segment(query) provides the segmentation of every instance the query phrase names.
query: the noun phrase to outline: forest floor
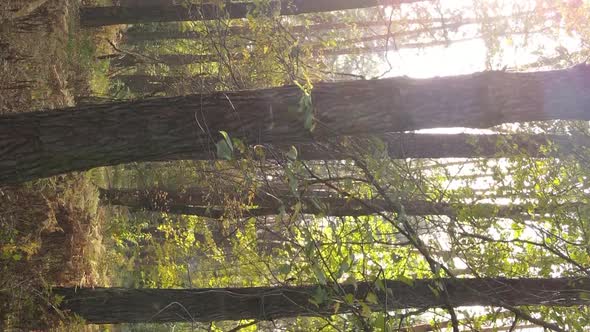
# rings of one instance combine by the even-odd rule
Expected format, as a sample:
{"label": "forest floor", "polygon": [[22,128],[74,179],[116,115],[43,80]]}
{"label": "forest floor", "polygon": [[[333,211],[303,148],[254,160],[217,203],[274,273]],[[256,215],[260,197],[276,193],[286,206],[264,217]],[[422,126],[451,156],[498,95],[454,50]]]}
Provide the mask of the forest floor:
{"label": "forest floor", "polygon": [[[98,169],[87,172],[71,174],[35,181],[18,186],[0,186],[0,330],[18,330],[22,328],[57,326],[65,314],[55,309],[55,298],[51,298],[45,290],[52,286],[78,286],[109,285],[108,271],[104,270],[105,251],[102,239],[105,211],[100,207],[96,185],[103,181],[104,171]],[[0,114],[40,110],[73,106],[79,98],[108,90],[109,82],[107,75],[108,65],[95,60],[97,54],[108,53],[110,46],[106,40],[117,37],[118,29],[81,30],[77,21],[79,5],[88,5],[77,0],[1,0],[0,5]],[[94,0],[93,5],[101,5]]]}

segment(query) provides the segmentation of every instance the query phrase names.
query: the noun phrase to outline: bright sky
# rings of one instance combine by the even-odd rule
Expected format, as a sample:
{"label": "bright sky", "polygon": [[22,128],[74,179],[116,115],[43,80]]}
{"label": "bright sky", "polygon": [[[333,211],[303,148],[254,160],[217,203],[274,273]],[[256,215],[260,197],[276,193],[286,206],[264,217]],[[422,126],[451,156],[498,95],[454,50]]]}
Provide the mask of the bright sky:
{"label": "bright sky", "polygon": [[[407,76],[415,78],[426,78],[438,76],[451,76],[471,73],[486,70],[486,47],[482,39],[454,43],[447,47],[442,46],[423,49],[402,49],[398,51],[389,51],[387,57],[393,68],[386,76],[390,77],[397,76]],[[543,48],[545,55],[555,54],[556,47],[561,46],[571,52],[579,51],[581,44],[580,40],[561,32],[558,39],[546,37],[529,38],[527,45],[523,47],[524,36],[517,35],[500,41],[503,53],[497,68],[492,68],[498,70],[504,67],[513,68],[538,61],[539,57],[533,53]],[[442,6],[447,10],[461,10],[463,17],[475,17],[472,8],[474,0],[441,0]],[[486,0],[490,3],[502,3],[505,10],[498,11],[497,15],[511,15],[513,8],[517,3],[519,8],[533,9],[536,1],[530,0]],[[402,6],[402,13],[412,13],[416,4]],[[389,64],[383,63],[382,69],[384,73],[389,68]],[[472,24],[471,29],[476,33],[477,26]],[[589,4],[590,0],[585,0]]]}
{"label": "bright sky", "polygon": [[[426,78],[438,76],[449,76],[467,74],[486,70],[486,47],[482,39],[454,43],[447,47],[435,47],[424,49],[402,49],[396,52],[392,51],[388,52],[387,58],[391,65],[391,70],[389,64],[383,63],[381,69],[384,73],[389,70],[386,77],[407,76],[415,78]],[[544,55],[556,54],[555,50],[559,46],[563,47],[570,52],[580,51],[581,45],[579,39],[568,35],[564,32],[559,34],[558,38],[540,37],[530,38],[524,47],[524,36],[515,36],[501,40],[502,55],[495,69],[510,68],[516,68],[539,60],[539,56],[534,52],[542,49]],[[491,131],[473,130],[467,130],[463,128],[437,128],[420,132],[450,133],[465,132],[488,133]],[[446,9],[453,5],[459,8],[468,7],[473,4],[473,0],[441,0]],[[533,0],[515,1],[506,0],[502,2],[509,8],[516,4],[520,5],[535,4]],[[533,332],[542,331],[542,328],[534,327],[528,327],[514,330]],[[469,311],[476,313],[484,312],[481,307],[470,307]],[[465,11],[464,17],[474,17],[473,12]],[[456,262],[458,267],[464,267],[463,263],[457,257]],[[412,5],[401,9],[412,11]],[[437,233],[438,240],[443,240]],[[511,14],[509,10],[503,14]],[[480,184],[485,187],[490,184]],[[499,2],[492,0],[487,0],[491,2]],[[584,1],[590,4],[589,0]]]}
{"label": "bright sky", "polygon": [[[386,73],[385,77],[406,76],[414,78],[429,78],[439,76],[452,76],[469,74],[486,70],[486,59],[487,49],[483,39],[474,39],[465,41],[455,42],[447,46],[430,47],[425,49],[401,49],[397,51],[388,51],[387,56],[389,63],[383,62],[379,71]],[[552,56],[557,54],[556,47],[562,47],[571,53],[581,50],[582,45],[580,39],[569,35],[564,31],[556,38],[548,36],[530,35],[525,42],[525,35],[515,35],[501,39],[502,56],[495,58],[499,61],[493,69],[498,70],[505,68],[515,68],[538,61],[540,56],[536,53],[542,50],[544,56]],[[510,15],[516,3],[521,11],[534,8],[535,1],[531,0],[486,0],[490,3],[502,3],[505,9],[498,12],[497,15]],[[463,17],[475,17],[472,8],[474,0],[442,0],[442,6],[447,10],[461,10]],[[470,133],[489,134],[494,132],[488,130],[482,130],[462,128],[435,128],[418,131],[425,133],[446,133],[450,134],[466,132]],[[478,33],[478,25],[469,25],[463,31],[470,31],[474,35]],[[413,13],[415,4],[402,7],[402,13]],[[584,0],[589,4],[590,0]],[[389,70],[389,64],[393,67]]]}

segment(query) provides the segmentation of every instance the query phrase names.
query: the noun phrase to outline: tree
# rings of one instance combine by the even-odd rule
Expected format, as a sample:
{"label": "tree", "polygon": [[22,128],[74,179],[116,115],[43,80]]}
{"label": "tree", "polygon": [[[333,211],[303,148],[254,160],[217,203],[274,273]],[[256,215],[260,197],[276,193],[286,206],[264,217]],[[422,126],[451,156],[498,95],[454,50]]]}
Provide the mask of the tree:
{"label": "tree", "polygon": [[[316,142],[312,144],[296,144],[297,158],[301,160],[344,160],[351,159],[355,154],[345,148],[353,144],[366,151],[374,151],[376,143],[384,147],[384,151],[378,151],[392,159],[423,158],[433,159],[442,158],[506,158],[524,156],[536,158],[555,157],[564,157],[579,153],[586,147],[590,146],[590,138],[582,135],[563,135],[493,134],[489,135],[471,134],[425,134],[403,133],[389,133],[376,136],[356,137],[340,137],[328,142]],[[285,154],[291,150],[293,145],[280,143],[265,146],[265,155],[266,159],[288,158]],[[215,153],[190,153],[180,159],[195,160],[208,160],[216,158]],[[241,156],[236,152],[236,158]]]}
{"label": "tree", "polygon": [[209,20],[227,18],[233,19],[246,18],[249,13],[258,12],[269,14],[276,13],[283,15],[296,15],[301,14],[374,7],[384,4],[394,5],[417,2],[424,0],[325,0],[318,1],[306,0],[281,0],[279,1],[271,1],[268,8],[258,8],[254,2],[229,2],[224,4],[223,8],[216,4],[155,6],[129,7],[110,6],[104,7],[81,7],[80,12],[80,21],[83,26],[91,27],[120,24],[131,24],[155,22],[184,21]]}
{"label": "tree", "polygon": [[[125,32],[124,39],[126,43],[136,43],[148,41],[171,39],[192,39],[199,40],[207,37],[208,33],[197,31],[163,30],[153,31],[144,31],[137,29],[131,29]],[[465,25],[478,23],[478,20],[474,18],[466,18],[456,22],[450,23],[446,22],[442,25],[444,21],[440,19],[433,19],[426,22],[422,20],[407,20],[391,22],[392,25],[405,24],[419,24],[425,25],[438,24],[435,26],[430,26],[426,28],[413,29],[391,32],[390,37],[395,38],[406,36],[418,36],[422,34],[448,29],[453,30]],[[291,33],[315,33],[327,30],[334,30],[349,29],[353,27],[362,28],[376,28],[387,29],[390,22],[382,20],[376,21],[362,21],[346,23],[347,22],[330,22],[307,25],[301,25],[286,27]],[[226,29],[221,29],[220,34],[239,35],[246,34],[253,31],[246,26],[231,26]],[[502,16],[491,18],[494,20],[507,20],[509,17]],[[382,37],[378,39],[386,39]]]}
{"label": "tree", "polygon": [[153,94],[161,92],[165,92],[171,94],[177,94],[184,89],[195,91],[211,91],[205,88],[214,86],[217,82],[216,78],[199,75],[196,75],[187,77],[179,76],[164,76],[142,75],[118,75],[113,78],[123,82],[131,92],[138,94]]}
{"label": "tree", "polygon": [[457,127],[486,128],[505,123],[561,119],[566,120],[590,120],[590,66],[580,65],[564,70],[526,73],[488,72],[462,76],[425,79],[396,78],[316,84],[311,92],[305,92],[298,86],[149,99],[45,111],[2,115],[0,119],[0,184],[16,183],[61,173],[135,161],[172,160],[194,153],[205,153],[214,149],[219,131],[223,131],[247,144],[303,144],[338,136],[410,131],[424,128]]}
{"label": "tree", "polygon": [[[201,64],[222,61],[225,53],[219,54],[207,53],[209,54],[161,54],[154,56],[143,56],[145,57],[127,55],[111,54],[99,57],[99,59],[111,59],[110,64],[115,67],[120,67],[133,66],[144,63],[149,64],[164,64],[168,66],[182,66],[192,64]],[[443,46],[453,43],[478,39],[478,37],[468,37],[463,39],[447,41],[443,40],[436,40],[423,43],[410,43],[394,45],[394,44],[363,47],[330,48],[326,49],[322,43],[309,44],[311,52],[314,56],[327,56],[352,55],[378,53],[402,49],[423,48]],[[393,40],[392,36],[386,34],[376,36],[364,37],[351,40],[345,40],[340,44],[350,44],[380,40],[384,41],[388,39]],[[234,60],[243,60],[248,58],[241,53],[233,53],[226,55]]]}
{"label": "tree", "polygon": [[135,56],[126,55],[112,54],[113,55],[102,56],[101,59],[111,58],[110,65],[116,67],[132,66],[143,63],[158,63],[165,64],[169,66],[179,66],[197,63],[203,63],[219,61],[219,56],[214,54],[161,54],[154,57],[147,57],[143,58]]}
{"label": "tree", "polygon": [[[359,216],[375,214],[383,211],[401,213],[399,205],[403,207],[403,214],[415,216],[440,215],[457,216],[457,212],[468,208],[478,211],[478,216],[492,216],[508,218],[521,216],[534,210],[534,205],[526,204],[499,205],[484,203],[464,205],[445,202],[431,202],[423,200],[409,200],[400,201],[398,206],[394,206],[381,199],[357,199],[350,197],[341,197],[336,193],[328,191],[310,190],[304,192],[300,198],[296,196],[288,190],[273,188],[254,192],[250,204],[258,207],[244,208],[244,214],[254,216],[276,215],[282,211],[289,210],[298,203],[302,204],[300,212],[308,214],[319,214],[333,216]],[[180,191],[156,189],[147,190],[131,189],[100,189],[100,195],[103,203],[126,206],[135,209],[167,212],[179,214],[196,215],[215,218],[223,216],[226,211],[223,207],[227,199],[232,199],[206,189],[193,187]],[[580,203],[569,203],[560,205],[560,207],[573,209],[584,205]],[[234,197],[239,199],[250,196],[248,192],[240,193],[233,193]],[[558,206],[549,206],[544,209],[550,211]]]}
{"label": "tree", "polygon": [[[435,280],[421,279],[406,283],[392,280],[384,281],[381,289],[372,283],[362,282],[355,284],[297,286],[283,287],[217,288],[191,289],[136,289],[114,288],[54,288],[52,292],[63,297],[60,308],[80,315],[90,323],[123,323],[197,321],[202,322],[251,319],[268,320],[288,317],[335,315],[335,300],[344,298],[349,293],[358,301],[365,302],[375,310],[392,310],[410,308],[443,307],[449,304],[453,307],[464,306],[519,306],[528,305],[561,306],[586,305],[590,304],[586,293],[590,292],[590,278],[523,279],[483,278],[478,279],[441,279]],[[353,304],[339,306],[337,314],[353,311]],[[318,301],[318,289],[326,295]],[[448,296],[441,296],[436,293],[445,292]],[[367,302],[368,296],[374,299]]]}

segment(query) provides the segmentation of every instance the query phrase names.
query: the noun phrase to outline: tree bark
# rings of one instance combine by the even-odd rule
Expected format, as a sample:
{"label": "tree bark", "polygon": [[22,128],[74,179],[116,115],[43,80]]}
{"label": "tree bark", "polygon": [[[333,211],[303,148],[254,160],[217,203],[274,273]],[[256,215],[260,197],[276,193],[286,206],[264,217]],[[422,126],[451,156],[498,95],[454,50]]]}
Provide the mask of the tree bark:
{"label": "tree bark", "polygon": [[[177,92],[181,92],[185,89],[195,91],[199,91],[204,88],[209,87],[213,87],[218,81],[211,77],[203,76],[191,76],[187,77],[179,76],[164,76],[142,75],[118,75],[113,78],[123,82],[131,92],[138,94],[153,94],[159,92],[164,92],[169,94]],[[206,91],[213,90],[211,89],[207,89]]]}
{"label": "tree bark", "polygon": [[[275,215],[283,211],[289,212],[297,203],[301,203],[301,213],[318,215],[341,216],[361,216],[387,212],[401,213],[400,205],[406,215],[418,216],[437,215],[456,216],[460,210],[472,209],[477,216],[488,217],[512,218],[526,214],[535,209],[535,205],[527,204],[497,205],[486,203],[468,204],[453,204],[446,202],[434,202],[422,200],[406,200],[399,202],[398,206],[393,206],[382,199],[365,199],[359,200],[342,197],[333,192],[317,190],[308,190],[300,197],[296,197],[287,189],[273,189],[266,191],[261,190],[254,193],[251,203],[256,208],[245,208],[244,214],[250,216],[258,216]],[[224,207],[228,200],[248,197],[250,193],[234,193],[231,198],[202,188],[193,187],[180,191],[153,189],[149,190],[127,189],[100,189],[100,198],[104,204],[119,205],[141,210],[158,211],[179,214],[195,215],[213,218],[220,218],[225,212]],[[534,211],[549,213],[555,209],[574,209],[584,204],[572,202],[558,206],[543,207],[543,211]]]}
{"label": "tree bark", "polygon": [[[188,321],[208,322],[226,320],[242,320],[246,319],[265,320],[302,316],[329,316],[335,314],[335,302],[328,300],[316,306],[310,302],[319,285],[292,287],[211,288],[201,289],[136,289],[114,288],[54,288],[53,293],[64,297],[60,304],[61,310],[68,310],[79,315],[90,323],[105,324],[150,322],[154,323]],[[522,279],[483,278],[479,279],[467,279],[415,280],[410,284],[398,281],[384,281],[388,291],[381,291],[371,283],[343,284],[339,287],[323,286],[328,293],[341,289],[339,295],[352,294],[358,301],[364,301],[370,292],[376,295],[379,304],[369,304],[375,310],[389,310],[446,306],[445,297],[452,307],[467,306],[519,306],[528,305],[559,306],[590,305],[587,295],[590,290],[590,278]],[[342,305],[337,313],[349,313],[352,308],[347,305]],[[448,296],[441,296],[433,290],[441,290],[443,284]]]}
{"label": "tree bark", "polygon": [[171,66],[179,66],[197,63],[206,63],[219,61],[219,56],[214,54],[160,54],[156,56],[143,58],[127,55],[120,56],[117,54],[113,55],[103,56],[103,58],[111,57],[110,62],[111,66],[120,67],[127,67],[145,63],[150,64],[165,64]]}
{"label": "tree bark", "polygon": [[[158,31],[148,31],[132,30],[126,31],[123,39],[125,43],[132,44],[149,41],[176,39],[192,39],[199,40],[203,38],[206,38],[207,34],[203,32],[195,31],[182,31],[178,30]],[[222,33],[226,33],[230,35],[238,35],[247,33],[251,31],[249,28],[241,26],[233,26],[223,30]]]}
{"label": "tree bark", "polygon": [[[389,39],[388,45],[366,46],[354,46],[342,48],[327,48],[321,43],[308,43],[303,45],[308,46],[314,56],[327,56],[354,55],[380,53],[391,51],[396,51],[402,49],[420,49],[441,46],[447,46],[454,43],[476,40],[482,38],[478,36],[452,40],[435,40],[427,42],[411,43],[394,43],[397,34],[386,35],[380,35],[339,41],[339,45],[348,45],[352,44],[376,41],[384,41]],[[127,55],[111,54],[100,57],[102,59],[111,59],[110,64],[116,67],[122,67],[133,66],[141,64],[164,64],[168,66],[180,66],[192,64],[200,64],[218,62],[223,60],[219,57],[227,55],[210,54],[164,54],[142,58]],[[235,53],[231,54],[226,54],[233,60],[241,60],[246,59],[242,53]]]}
{"label": "tree bark", "polygon": [[131,24],[157,22],[184,21],[209,20],[228,18],[233,19],[246,18],[248,14],[256,10],[263,10],[265,14],[270,15],[277,12],[281,15],[295,15],[309,13],[316,13],[333,11],[374,7],[381,5],[398,5],[404,3],[413,3],[425,0],[282,0],[272,2],[268,9],[257,8],[254,2],[226,2],[223,9],[214,4],[155,6],[129,7],[116,6],[98,7],[80,7],[80,16],[81,26],[92,27],[121,24]]}
{"label": "tree bark", "polygon": [[[124,36],[124,42],[130,44],[148,41],[175,39],[191,39],[198,40],[206,37],[208,34],[197,31],[182,31],[178,30],[158,31],[148,31],[128,30]],[[294,33],[300,33],[314,31],[349,29],[354,27],[363,28],[376,27],[385,29],[390,22],[381,20],[382,21],[365,21],[345,23],[332,23],[332,22],[307,25],[302,25],[286,27],[287,30]],[[424,28],[400,31],[392,31],[390,35],[392,39],[404,36],[412,36],[447,29],[454,30],[464,25],[477,23],[477,19],[472,18],[466,19],[459,22],[448,23],[444,25],[430,26]],[[252,31],[249,28],[241,26],[232,26],[226,29],[223,29],[219,32],[223,34],[235,35],[246,34]],[[391,25],[406,23],[406,21],[394,21]],[[385,39],[384,35],[371,39],[374,40]],[[413,24],[421,23],[422,24],[431,22],[418,21]],[[434,20],[435,23],[441,20]],[[507,19],[505,16],[501,18]]]}
{"label": "tree bark", "polygon": [[217,133],[223,131],[247,144],[307,144],[335,137],[410,131],[427,128],[456,127],[487,128],[504,123],[555,120],[590,120],[590,65],[579,65],[568,69],[530,73],[486,72],[461,76],[426,79],[394,78],[385,79],[316,83],[310,95],[316,126],[312,133],[305,128],[303,116],[298,111],[303,92],[296,86],[160,98],[77,107],[56,110],[7,114],[0,117],[0,184],[17,183],[37,178],[102,166],[153,160],[172,160],[194,153],[206,153],[215,149],[214,143],[221,138]]}
{"label": "tree bark", "polygon": [[[378,138],[385,146],[385,152],[391,159],[403,159],[410,158],[427,159],[450,158],[500,158],[523,157],[541,158],[552,157],[564,157],[581,153],[590,146],[590,137],[579,135],[552,135],[500,134],[483,135],[477,134],[426,134],[404,133],[389,133],[370,137],[359,136],[338,138],[329,143],[323,142],[296,145],[298,159],[311,161],[318,160],[347,160],[359,155],[353,150],[348,150],[342,147],[349,145],[353,142],[356,147],[363,151],[371,151],[373,142],[370,138]],[[284,153],[290,151],[293,145],[287,144],[264,145],[267,159],[287,158]],[[215,160],[217,155],[211,150],[209,153],[189,153],[177,158],[185,160]],[[236,153],[236,159],[242,156]]]}
{"label": "tree bark", "polygon": [[[164,64],[168,66],[180,66],[192,64],[200,64],[216,62],[220,62],[222,54],[162,54],[143,58],[127,55],[111,54],[100,57],[102,59],[111,59],[110,64],[115,67],[127,67],[142,64]],[[365,47],[359,46],[355,46],[343,48],[331,48],[327,49],[323,44],[317,43],[309,46],[313,55],[320,56],[357,55],[364,54],[379,53],[403,49],[426,48],[440,46],[445,46],[453,43],[478,39],[481,37],[471,37],[458,40],[451,40],[447,41],[443,40],[438,40],[420,43],[413,43],[395,44],[393,35],[388,46],[369,46]],[[389,37],[386,35],[381,35],[349,40],[345,40],[340,43],[345,44],[350,44],[378,40],[385,40]],[[246,59],[242,53],[227,54],[233,60],[241,60]]]}
{"label": "tree bark", "polygon": [[[385,144],[387,155],[393,159],[420,158],[505,158],[523,156],[538,158],[565,156],[577,153],[590,146],[590,137],[578,135],[569,136],[551,135],[501,134],[484,135],[472,134],[424,134],[402,133],[390,133],[375,136]],[[296,146],[298,153],[298,158],[302,160],[345,160],[351,158],[351,154],[336,148],[340,145],[337,141],[335,146],[328,144],[300,145]],[[369,151],[370,141],[358,137],[355,141],[361,149],[366,147],[365,151]],[[276,146],[277,150],[289,151],[290,146]]]}

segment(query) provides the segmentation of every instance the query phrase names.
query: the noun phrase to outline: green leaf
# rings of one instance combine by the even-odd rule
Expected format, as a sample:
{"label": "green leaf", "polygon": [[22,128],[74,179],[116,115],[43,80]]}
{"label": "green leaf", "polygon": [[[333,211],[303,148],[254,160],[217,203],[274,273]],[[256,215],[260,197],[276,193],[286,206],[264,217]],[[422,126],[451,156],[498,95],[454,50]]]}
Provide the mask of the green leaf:
{"label": "green leaf", "polygon": [[355,299],[354,300],[354,295],[349,293],[345,295],[344,299],[347,304],[351,305],[353,304]]}
{"label": "green leaf", "polygon": [[440,290],[430,285],[428,285],[428,287],[432,292],[435,296],[435,297],[439,298],[440,296]]}
{"label": "green leaf", "polygon": [[322,285],[326,285],[327,283],[326,277],[324,273],[319,267],[315,266],[312,267],[315,276],[318,281],[319,284]]}
{"label": "green leaf", "polygon": [[230,160],[234,158],[233,157],[234,150],[232,142],[228,134],[224,131],[220,131],[220,133],[223,137],[223,139],[216,143],[216,149],[217,157],[220,159]]}
{"label": "green leaf", "polygon": [[341,303],[340,302],[336,302],[335,306],[334,307],[334,314],[337,314],[340,308]]}
{"label": "green leaf", "polygon": [[279,266],[278,271],[283,274],[288,274],[291,270],[291,265],[289,264],[283,264]]}
{"label": "green leaf", "polygon": [[326,290],[321,287],[317,287],[313,295],[308,301],[312,303],[319,307],[319,305],[323,304],[328,298],[328,294],[327,294]]}
{"label": "green leaf", "polygon": [[350,265],[347,257],[344,261],[340,264],[338,272],[336,274],[336,278],[341,278],[339,277],[350,270]]}
{"label": "green leaf", "polygon": [[315,127],[315,125],[313,113],[309,112],[304,114],[304,128],[310,131],[313,131]]}
{"label": "green leaf", "polygon": [[222,140],[216,143],[216,153],[218,158],[221,159],[229,160],[233,159],[233,151],[232,151],[224,140]]}
{"label": "green leaf", "polygon": [[300,99],[298,112],[303,114],[303,120],[305,130],[313,131],[315,127],[314,115],[312,102],[311,95],[305,92]]}
{"label": "green leaf", "polygon": [[289,186],[291,191],[294,195],[298,196],[298,181],[295,175],[291,169],[287,167],[286,169],[285,167],[285,172],[287,176]]}
{"label": "green leaf", "polygon": [[374,325],[375,331],[385,332],[386,330],[386,322],[385,315],[382,313],[378,313],[380,314],[377,314],[375,319],[374,321]]}
{"label": "green leaf", "polygon": [[295,146],[291,146],[290,150],[286,153],[286,157],[291,160],[296,160],[298,156],[298,152]]}
{"label": "green leaf", "polygon": [[374,304],[378,304],[379,302],[377,296],[373,292],[369,292],[366,297],[366,301],[369,303]]}
{"label": "green leaf", "polygon": [[403,275],[402,275],[398,277],[399,281],[400,281],[408,285],[409,286],[414,286],[414,280]]}
{"label": "green leaf", "polygon": [[365,303],[360,303],[361,307],[361,315],[364,317],[370,317],[372,313],[372,311],[370,307]]}
{"label": "green leaf", "polygon": [[219,131],[220,133],[223,137],[226,142],[230,147],[231,148],[233,149],[232,143],[228,133],[224,131]]}
{"label": "green leaf", "polygon": [[231,141],[231,142],[235,148],[236,149],[241,153],[245,153],[247,148],[243,141],[237,138],[233,138]]}

